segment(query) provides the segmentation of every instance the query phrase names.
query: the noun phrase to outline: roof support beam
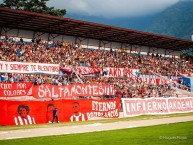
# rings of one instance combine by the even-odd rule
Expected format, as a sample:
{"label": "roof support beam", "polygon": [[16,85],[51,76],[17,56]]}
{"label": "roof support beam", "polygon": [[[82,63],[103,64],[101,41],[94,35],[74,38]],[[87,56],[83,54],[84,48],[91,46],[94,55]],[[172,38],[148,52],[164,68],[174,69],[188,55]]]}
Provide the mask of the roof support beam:
{"label": "roof support beam", "polygon": [[104,28],[96,30],[89,31],[88,33],[84,34],[84,35],[88,37],[97,35],[105,32],[111,30],[111,28],[107,28],[109,27],[105,28]]}
{"label": "roof support beam", "polygon": [[[188,45],[190,49],[191,48],[191,44],[190,44],[183,42],[181,43],[179,43],[175,45],[168,46],[168,49],[179,49],[182,50],[182,48],[183,48],[187,49]],[[193,45],[192,46],[193,48]],[[176,48],[174,48],[174,47],[175,47]]]}
{"label": "roof support beam", "polygon": [[37,18],[34,16],[28,16],[26,17],[22,18],[24,17],[17,19],[16,19],[12,21],[8,22],[3,25],[7,26],[12,25],[17,25],[17,26],[25,23],[29,21],[33,21],[33,19]]}
{"label": "roof support beam", "polygon": [[71,26],[65,27],[64,30],[64,35],[67,31],[68,32],[74,29],[79,28],[85,24],[82,23],[77,23]]}

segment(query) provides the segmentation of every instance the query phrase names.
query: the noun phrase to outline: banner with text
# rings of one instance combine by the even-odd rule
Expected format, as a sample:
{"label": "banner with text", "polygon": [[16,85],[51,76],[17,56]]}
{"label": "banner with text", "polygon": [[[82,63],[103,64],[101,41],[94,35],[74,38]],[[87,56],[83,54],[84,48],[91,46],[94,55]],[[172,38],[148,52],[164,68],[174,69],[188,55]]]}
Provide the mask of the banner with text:
{"label": "banner with text", "polygon": [[[68,100],[46,101],[10,101],[4,100],[0,101],[0,113],[1,111],[0,120],[0,125],[23,125],[34,124],[47,123],[51,123],[53,118],[53,109],[57,107],[58,121],[63,122],[85,121],[100,117],[105,118],[119,118],[120,99],[114,99],[112,100]],[[53,121],[56,122],[56,120]]]}
{"label": "banner with text", "polygon": [[0,83],[0,97],[8,97],[23,96],[32,95],[32,86],[33,86],[32,82],[22,82],[20,83]]}
{"label": "banner with text", "polygon": [[167,84],[172,83],[170,82],[174,80],[170,79],[160,78],[138,78],[139,81],[140,79],[143,83],[148,84],[161,85]]}
{"label": "banner with text", "polygon": [[134,116],[152,114],[165,114],[178,113],[193,112],[193,98],[157,98],[139,99],[128,99],[122,98],[122,102],[124,117]]}
{"label": "banner with text", "polygon": [[17,62],[10,62],[0,61],[0,72],[7,73],[36,73],[53,74],[59,74],[59,64],[49,64],[37,63],[33,63]]}
{"label": "banner with text", "polygon": [[90,67],[79,66],[75,67],[71,66],[67,66],[61,69],[63,70],[63,71],[68,73],[72,73],[73,69],[74,68],[79,74],[83,75],[92,74],[99,73],[100,72],[100,68]]}
{"label": "banner with text", "polygon": [[111,68],[105,67],[107,68],[103,68],[103,72],[102,72],[105,77],[128,77],[132,78],[133,77],[137,77],[138,75],[139,70],[137,69],[132,69],[118,68]]}
{"label": "banner with text", "polygon": [[34,86],[33,87],[33,96],[36,98],[60,98],[69,99],[73,99],[73,97],[78,96],[97,96],[110,95],[114,95],[115,92],[114,87],[113,85],[92,84],[76,84],[65,86],[58,86],[50,85],[42,84],[44,85]]}

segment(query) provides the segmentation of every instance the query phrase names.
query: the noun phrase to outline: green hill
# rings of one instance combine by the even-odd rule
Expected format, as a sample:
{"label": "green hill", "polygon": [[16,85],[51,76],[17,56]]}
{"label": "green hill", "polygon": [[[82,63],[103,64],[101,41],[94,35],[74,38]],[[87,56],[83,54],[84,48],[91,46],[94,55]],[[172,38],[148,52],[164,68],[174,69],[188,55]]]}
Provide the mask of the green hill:
{"label": "green hill", "polygon": [[191,0],[187,0],[185,1],[181,1],[170,7],[165,10],[158,15],[157,16],[148,27],[146,27],[143,31],[149,32],[166,35],[186,39],[191,39],[191,36],[193,32],[193,1]]}

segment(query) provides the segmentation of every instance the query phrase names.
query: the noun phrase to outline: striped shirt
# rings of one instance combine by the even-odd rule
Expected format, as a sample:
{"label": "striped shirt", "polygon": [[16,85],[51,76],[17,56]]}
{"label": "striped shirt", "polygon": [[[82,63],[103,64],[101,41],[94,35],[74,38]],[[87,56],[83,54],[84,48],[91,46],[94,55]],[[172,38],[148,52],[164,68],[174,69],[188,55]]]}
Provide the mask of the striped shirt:
{"label": "striped shirt", "polygon": [[85,121],[86,119],[85,120],[85,115],[81,113],[78,113],[80,114],[76,116],[75,114],[70,117],[70,121],[72,122],[77,121]]}
{"label": "striped shirt", "polygon": [[22,118],[21,116],[18,116],[14,118],[15,124],[16,125],[25,125],[32,124],[36,124],[34,117],[32,117],[29,115],[28,114],[26,118]]}

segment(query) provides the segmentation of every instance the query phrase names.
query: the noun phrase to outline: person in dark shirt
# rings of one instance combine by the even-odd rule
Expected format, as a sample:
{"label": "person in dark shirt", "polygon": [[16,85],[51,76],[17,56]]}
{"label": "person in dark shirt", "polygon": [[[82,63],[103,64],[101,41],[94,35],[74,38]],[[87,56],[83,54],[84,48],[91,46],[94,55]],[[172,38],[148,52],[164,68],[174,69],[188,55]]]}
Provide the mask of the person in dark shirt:
{"label": "person in dark shirt", "polygon": [[47,123],[52,123],[53,115],[53,111],[55,107],[54,104],[48,104],[47,107],[46,111],[47,109],[46,113],[46,117]]}
{"label": "person in dark shirt", "polygon": [[53,113],[53,115],[52,124],[56,118],[56,120],[57,124],[58,122],[58,112],[57,108],[54,108]]}

